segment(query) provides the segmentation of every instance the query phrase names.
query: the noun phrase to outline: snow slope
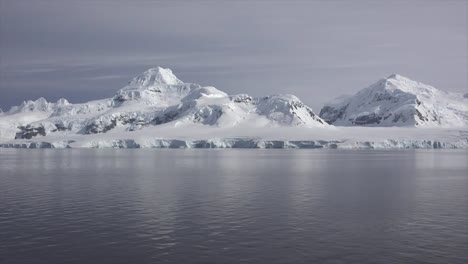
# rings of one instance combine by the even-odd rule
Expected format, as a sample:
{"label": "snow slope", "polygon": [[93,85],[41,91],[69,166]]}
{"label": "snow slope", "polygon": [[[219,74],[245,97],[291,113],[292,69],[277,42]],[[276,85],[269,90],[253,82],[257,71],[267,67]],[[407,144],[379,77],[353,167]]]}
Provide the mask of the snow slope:
{"label": "snow slope", "polygon": [[18,131],[18,127],[24,126],[28,124],[33,123],[40,120],[43,120],[50,116],[54,110],[64,106],[69,105],[68,101],[64,99],[60,99],[55,103],[51,103],[47,102],[44,98],[40,98],[35,101],[24,101],[21,105],[12,107],[8,112],[0,111],[0,142],[3,140],[13,139]]}
{"label": "snow slope", "polygon": [[345,96],[338,98],[327,104],[321,109],[320,116],[325,120],[331,124],[339,126],[381,126],[385,127],[394,126],[433,127],[464,127],[468,126],[468,99],[461,94],[445,92],[428,85],[417,82],[397,74],[393,74],[362,90],[351,96]]}

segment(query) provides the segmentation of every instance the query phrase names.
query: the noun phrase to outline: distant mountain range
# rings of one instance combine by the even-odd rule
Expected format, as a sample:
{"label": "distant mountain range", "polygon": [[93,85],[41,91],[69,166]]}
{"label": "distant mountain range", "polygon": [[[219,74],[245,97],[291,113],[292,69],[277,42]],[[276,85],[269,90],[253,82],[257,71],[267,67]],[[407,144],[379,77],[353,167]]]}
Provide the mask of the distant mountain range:
{"label": "distant mountain range", "polygon": [[[116,92],[113,97],[79,104],[72,104],[63,98],[52,104],[43,98],[33,101],[26,101],[6,112],[0,112],[0,142],[11,142],[3,146],[14,146],[18,142],[35,142],[60,139],[64,142],[71,138],[90,139],[93,135],[110,135],[115,139],[132,137],[144,134],[146,138],[159,136],[157,128],[174,128],[188,132],[197,130],[211,131],[207,128],[241,131],[252,129],[272,130],[284,128],[293,128],[307,131],[318,130],[336,131],[334,126],[429,127],[442,127],[447,128],[468,127],[468,99],[466,95],[440,91],[435,88],[398,75],[392,75],[360,91],[354,95],[339,98],[325,105],[318,116],[295,95],[273,95],[262,97],[252,97],[246,94],[229,95],[211,86],[203,87],[197,84],[185,83],[178,79],[171,70],[158,67],[148,70],[131,80],[128,85]],[[286,139],[289,135],[280,135]],[[106,139],[100,136],[100,140]]]}

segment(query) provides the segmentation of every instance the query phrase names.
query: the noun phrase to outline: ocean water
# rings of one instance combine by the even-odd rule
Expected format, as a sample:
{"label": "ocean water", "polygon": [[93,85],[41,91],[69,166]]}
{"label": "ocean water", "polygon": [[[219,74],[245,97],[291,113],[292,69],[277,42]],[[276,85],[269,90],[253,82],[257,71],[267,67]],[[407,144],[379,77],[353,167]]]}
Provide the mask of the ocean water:
{"label": "ocean water", "polygon": [[312,150],[158,150],[154,149],[94,150],[28,150],[0,149],[0,263],[275,263],[468,263],[468,152],[443,150],[374,151]]}

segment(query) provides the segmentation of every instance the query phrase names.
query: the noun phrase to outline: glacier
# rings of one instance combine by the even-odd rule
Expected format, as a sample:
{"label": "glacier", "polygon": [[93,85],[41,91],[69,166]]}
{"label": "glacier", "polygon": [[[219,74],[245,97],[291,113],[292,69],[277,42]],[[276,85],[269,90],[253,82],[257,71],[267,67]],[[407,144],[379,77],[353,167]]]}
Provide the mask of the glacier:
{"label": "glacier", "polygon": [[349,127],[332,129],[328,128],[312,129],[299,129],[292,127],[278,127],[274,129],[266,128],[238,128],[234,129],[218,128],[194,127],[186,128],[166,127],[161,128],[128,132],[115,132],[93,135],[73,135],[67,136],[59,135],[39,137],[31,140],[23,139],[18,139],[0,143],[0,147],[13,148],[267,148],[288,149],[292,148],[303,149],[412,149],[420,148],[429,149],[448,148],[452,149],[461,148],[468,148],[468,130],[446,129],[431,128],[419,130],[408,128],[380,128],[376,127],[370,128]]}
{"label": "glacier", "polygon": [[326,105],[318,115],[294,95],[283,94],[260,97],[253,97],[247,94],[229,95],[214,87],[182,82],[170,69],[158,67],[149,69],[133,79],[112,97],[73,105],[64,98],[52,103],[40,98],[35,101],[27,101],[4,112],[0,112],[0,147],[13,148],[247,148],[370,149],[445,148],[468,148],[468,100],[463,95],[445,92],[398,75],[393,75],[376,83],[352,96],[341,97]]}

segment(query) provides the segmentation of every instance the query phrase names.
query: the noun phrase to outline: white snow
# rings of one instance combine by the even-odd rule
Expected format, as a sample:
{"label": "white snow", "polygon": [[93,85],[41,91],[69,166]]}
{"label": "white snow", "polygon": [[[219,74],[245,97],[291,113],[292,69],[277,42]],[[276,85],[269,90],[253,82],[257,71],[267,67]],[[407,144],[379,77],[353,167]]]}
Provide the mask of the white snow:
{"label": "white snow", "polygon": [[64,106],[69,105],[69,103],[66,99],[60,98],[56,103],[48,102],[43,98],[42,97],[34,101],[30,100],[26,101],[24,101],[21,105],[12,107],[7,113],[8,114],[13,114],[21,112],[49,112],[53,111],[58,108]]}
{"label": "white snow", "polygon": [[[273,95],[255,98],[246,94],[230,95],[213,87],[181,82],[168,68],[151,68],[130,81],[128,85],[118,91],[114,97],[80,104],[71,104],[64,99],[51,104],[43,98],[33,101],[28,101],[0,115],[0,146],[24,148],[83,148],[106,147],[133,148],[155,147],[164,148],[319,148],[468,148],[468,133],[466,111],[466,99],[460,95],[443,92],[432,87],[415,82],[398,75],[393,75],[351,97],[343,97],[329,106],[335,110],[347,104],[346,118],[337,119],[335,123],[349,125],[346,120],[351,117],[384,115],[390,113],[403,116],[396,125],[419,127],[390,128],[368,127],[337,127],[329,125],[294,95]],[[427,116],[437,115],[437,125],[414,118],[414,109]]]}
{"label": "white snow", "polygon": [[0,143],[14,139],[15,135],[18,131],[18,126],[23,126],[37,121],[42,120],[48,117],[50,113],[39,111],[37,112],[20,112],[12,114],[6,114],[0,115]]}
{"label": "white snow", "polygon": [[151,68],[146,71],[140,75],[136,77],[130,81],[129,86],[144,87],[148,87],[160,85],[178,85],[184,83],[176,77],[173,73],[171,69],[167,69],[160,67]]}
{"label": "white snow", "polygon": [[318,148],[361,149],[397,149],[420,148],[468,148],[468,129],[425,128],[419,129],[393,127],[389,128],[375,127],[336,127],[320,128],[278,127],[271,128],[263,127],[237,127],[233,128],[223,127],[211,127],[198,124],[189,126],[177,127],[166,125],[156,126],[130,132],[120,129],[101,134],[89,135],[74,134],[65,136],[58,133],[53,135],[43,137],[39,136],[29,140],[22,139],[1,143],[0,146],[6,147],[29,148],[176,148]]}
{"label": "white snow", "polygon": [[468,103],[462,94],[452,93],[439,90],[431,86],[411,80],[398,74],[392,74],[387,78],[383,79],[351,96],[341,97],[325,105],[320,112],[320,116],[327,121],[334,125],[343,126],[404,126],[429,127],[464,127],[468,126]]}

